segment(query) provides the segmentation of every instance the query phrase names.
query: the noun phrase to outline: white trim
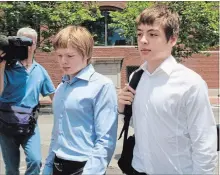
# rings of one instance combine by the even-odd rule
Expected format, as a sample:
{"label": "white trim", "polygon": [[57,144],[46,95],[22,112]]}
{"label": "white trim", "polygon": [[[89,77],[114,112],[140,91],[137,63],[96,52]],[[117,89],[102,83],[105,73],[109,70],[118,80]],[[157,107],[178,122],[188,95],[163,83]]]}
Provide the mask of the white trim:
{"label": "white trim", "polygon": [[220,51],[200,51],[200,53],[220,53]]}
{"label": "white trim", "polygon": [[92,64],[120,64],[121,62],[121,60],[94,60],[93,59]]}
{"label": "white trim", "polygon": [[124,59],[124,57],[103,57],[99,56],[101,57],[92,57],[93,60],[101,60],[105,61],[112,60],[120,61]]}

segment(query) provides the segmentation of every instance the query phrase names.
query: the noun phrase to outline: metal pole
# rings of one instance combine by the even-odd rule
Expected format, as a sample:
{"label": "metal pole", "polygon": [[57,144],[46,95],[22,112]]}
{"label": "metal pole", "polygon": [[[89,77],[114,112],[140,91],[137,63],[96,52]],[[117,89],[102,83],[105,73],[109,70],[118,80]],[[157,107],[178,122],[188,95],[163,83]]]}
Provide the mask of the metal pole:
{"label": "metal pole", "polygon": [[108,30],[108,22],[107,24],[108,20],[107,22],[108,14],[108,12],[106,12],[104,13],[105,19],[105,46],[109,45],[108,44],[107,42],[108,36],[107,38]]}

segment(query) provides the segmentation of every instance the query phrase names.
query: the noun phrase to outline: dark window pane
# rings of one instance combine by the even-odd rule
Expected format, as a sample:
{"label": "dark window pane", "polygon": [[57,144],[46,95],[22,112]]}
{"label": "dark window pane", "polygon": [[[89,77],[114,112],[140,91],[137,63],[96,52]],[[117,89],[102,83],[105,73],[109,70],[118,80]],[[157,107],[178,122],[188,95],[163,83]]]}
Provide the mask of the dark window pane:
{"label": "dark window pane", "polygon": [[126,45],[126,41],[124,37],[122,36],[123,32],[123,30],[121,29],[109,29],[108,37],[108,41],[109,45]]}
{"label": "dark window pane", "polygon": [[103,17],[99,19],[96,21],[87,21],[82,24],[84,26],[92,33],[94,37],[95,45],[99,46],[110,45],[130,45],[131,42],[122,36],[123,32],[123,30],[121,29],[113,29],[108,27],[108,26],[112,21],[111,16],[110,18],[109,11],[107,10],[102,10],[101,13]]}
{"label": "dark window pane", "polygon": [[105,25],[104,18],[103,18],[99,20],[94,22],[95,21],[87,21],[82,24],[84,26],[92,33],[94,37],[95,45],[99,45],[100,46],[105,44],[105,31],[104,27]]}

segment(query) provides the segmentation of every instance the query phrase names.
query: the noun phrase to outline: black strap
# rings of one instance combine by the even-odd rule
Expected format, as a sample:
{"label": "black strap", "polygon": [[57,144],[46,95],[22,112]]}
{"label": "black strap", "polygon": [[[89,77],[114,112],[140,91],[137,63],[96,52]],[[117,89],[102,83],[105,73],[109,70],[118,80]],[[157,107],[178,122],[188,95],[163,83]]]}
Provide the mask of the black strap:
{"label": "black strap", "polygon": [[38,111],[39,113],[40,106],[40,102],[38,102],[38,104],[33,108],[33,112],[34,112]]}
{"label": "black strap", "polygon": [[219,151],[220,143],[219,145],[220,137],[219,139],[220,134],[220,130],[219,127],[220,129],[220,124],[218,124],[216,125],[217,129],[217,151]]}
{"label": "black strap", "polygon": [[[125,105],[124,113],[125,115],[124,120],[124,124],[119,137],[118,140],[121,138],[123,133],[124,133],[124,137],[123,148],[125,147],[125,142],[127,139],[128,132],[130,120],[132,115],[132,105]],[[133,76],[130,82],[129,81],[129,86],[133,88],[135,90],[138,84],[143,73],[143,70],[141,69],[139,70],[133,74]]]}

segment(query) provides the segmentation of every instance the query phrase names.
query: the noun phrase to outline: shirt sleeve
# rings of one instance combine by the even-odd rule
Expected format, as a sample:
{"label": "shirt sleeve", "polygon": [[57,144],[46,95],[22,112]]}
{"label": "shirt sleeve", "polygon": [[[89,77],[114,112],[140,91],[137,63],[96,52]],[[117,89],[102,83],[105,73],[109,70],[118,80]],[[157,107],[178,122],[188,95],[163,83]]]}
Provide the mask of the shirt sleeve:
{"label": "shirt sleeve", "polygon": [[4,76],[4,89],[6,86],[8,81],[7,80],[7,75],[5,71]]}
{"label": "shirt sleeve", "polygon": [[117,126],[118,122],[117,115],[117,101],[116,92],[115,88],[113,84],[106,84],[103,88],[98,94],[95,99],[94,110],[94,122],[96,135],[96,139],[95,144],[90,157],[89,158],[84,168],[83,173],[84,174],[94,174],[98,175],[101,174],[105,174],[105,172],[114,152],[116,144],[117,134]]}
{"label": "shirt sleeve", "polygon": [[187,119],[188,129],[190,136],[192,144],[192,152],[193,170],[193,174],[213,174],[217,163],[217,137],[216,124],[213,112],[212,111],[211,106],[209,101],[208,90],[206,83],[202,79],[201,83],[198,84],[189,89],[185,109],[187,113]]}
{"label": "shirt sleeve", "polygon": [[44,72],[44,77],[45,75],[44,81],[42,85],[41,92],[42,96],[44,96],[44,97],[55,92],[55,88],[51,79],[46,70]]}
{"label": "shirt sleeve", "polygon": [[56,134],[57,126],[55,126],[55,119],[54,122],[52,132],[51,140],[49,150],[49,152],[45,162],[45,167],[44,165],[43,173],[41,174],[46,175],[51,175],[53,172],[53,164],[55,156],[55,152],[54,154],[53,149],[55,145],[55,138],[57,138]]}

